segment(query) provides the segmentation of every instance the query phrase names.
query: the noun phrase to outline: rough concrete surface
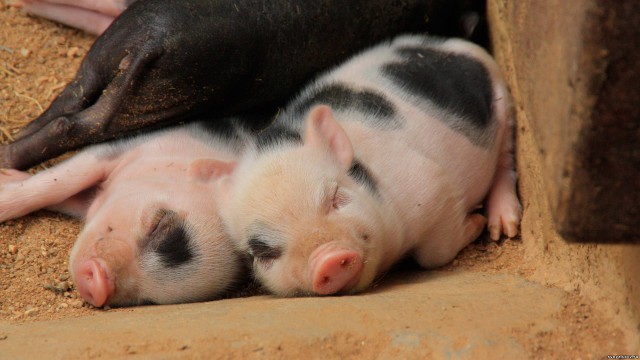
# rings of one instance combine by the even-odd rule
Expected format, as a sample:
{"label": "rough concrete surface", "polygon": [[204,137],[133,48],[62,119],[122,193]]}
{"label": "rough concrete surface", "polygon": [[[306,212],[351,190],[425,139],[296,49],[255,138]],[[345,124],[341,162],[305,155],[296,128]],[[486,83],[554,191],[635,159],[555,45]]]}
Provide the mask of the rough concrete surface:
{"label": "rough concrete surface", "polygon": [[[6,337],[0,344],[0,355],[5,358],[37,358],[43,355],[43,349],[57,357],[66,359],[139,355],[143,357],[206,357],[210,354],[223,357],[274,358],[284,357],[297,358],[435,358],[466,359],[494,357],[527,358],[531,351],[528,336],[570,326],[557,316],[568,301],[568,294],[558,288],[548,288],[514,275],[488,274],[459,271],[440,271],[425,273],[403,273],[374,290],[358,296],[282,299],[263,296],[187,305],[141,307],[114,313],[107,312],[85,317],[27,324],[0,324],[0,334]],[[614,352],[616,341],[611,339],[610,348]]]}

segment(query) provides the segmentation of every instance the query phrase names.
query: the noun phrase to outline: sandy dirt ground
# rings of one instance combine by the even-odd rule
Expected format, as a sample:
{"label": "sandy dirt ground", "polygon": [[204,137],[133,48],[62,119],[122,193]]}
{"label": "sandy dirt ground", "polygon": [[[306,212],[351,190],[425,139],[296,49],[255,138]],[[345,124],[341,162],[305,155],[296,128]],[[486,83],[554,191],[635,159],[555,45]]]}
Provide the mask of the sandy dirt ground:
{"label": "sandy dirt ground", "polygon": [[[48,212],[37,213],[0,224],[0,358],[38,357],[33,344],[40,344],[47,358],[110,358],[123,356],[183,358],[291,358],[311,354],[326,358],[389,358],[393,357],[420,358],[442,355],[451,358],[492,357],[497,354],[543,358],[600,358],[632,348],[620,327],[588,297],[575,288],[550,287],[544,282],[529,281],[543,263],[525,255],[525,247],[520,240],[489,243],[482,239],[465,249],[453,263],[438,271],[425,272],[408,265],[383,278],[372,291],[361,296],[315,299],[277,299],[264,295],[197,304],[116,309],[96,309],[82,301],[68,275],[68,253],[82,225],[79,221]],[[42,112],[71,78],[95,38],[51,22],[31,17],[3,3],[0,12],[0,142],[9,143],[19,128]],[[87,334],[95,324],[102,324],[93,336]],[[202,316],[210,316],[211,321],[204,321]]]}

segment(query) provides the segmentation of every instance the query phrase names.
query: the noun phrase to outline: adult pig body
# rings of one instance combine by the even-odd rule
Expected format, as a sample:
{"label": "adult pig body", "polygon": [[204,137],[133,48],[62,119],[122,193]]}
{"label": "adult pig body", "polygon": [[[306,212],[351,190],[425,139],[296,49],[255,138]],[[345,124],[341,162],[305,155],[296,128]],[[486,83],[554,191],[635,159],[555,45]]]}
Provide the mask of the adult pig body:
{"label": "adult pig body", "polygon": [[316,1],[218,0],[143,0],[132,3],[96,41],[83,61],[75,78],[61,93],[46,111],[22,130],[14,143],[0,147],[0,167],[24,169],[70,150],[132,132],[178,122],[205,113],[215,119],[223,116],[273,111],[315,73],[339,62],[353,52],[400,32],[426,30],[425,17],[438,20],[432,22],[445,30],[448,23],[455,23],[460,14],[449,11],[450,2],[437,0],[355,0],[346,5],[343,1],[331,0]]}
{"label": "adult pig body", "polygon": [[487,219],[475,211],[486,197],[486,210],[491,236],[496,240],[503,233],[511,238],[516,235],[519,216],[511,151],[511,125],[509,97],[496,65],[487,53],[476,45],[457,39],[446,40],[421,36],[405,36],[367,51],[325,75],[305,90],[259,137],[254,150],[247,153],[232,176],[222,182],[220,210],[229,232],[242,250],[254,256],[254,271],[269,289],[279,295],[324,294],[361,291],[399,259],[410,253],[423,266],[429,268],[445,264],[484,230]]}
{"label": "adult pig body", "polygon": [[206,300],[221,296],[243,277],[245,268],[241,258],[223,233],[214,200],[214,184],[218,176],[228,170],[219,161],[233,162],[249,135],[233,120],[219,120],[214,130],[205,121],[131,138],[89,147],[60,164],[32,176],[16,170],[3,170],[0,174],[0,222],[44,208],[84,218],[85,224],[71,252],[69,265],[76,287],[84,299],[95,306],[112,305],[132,305],[149,302],[162,304]]}

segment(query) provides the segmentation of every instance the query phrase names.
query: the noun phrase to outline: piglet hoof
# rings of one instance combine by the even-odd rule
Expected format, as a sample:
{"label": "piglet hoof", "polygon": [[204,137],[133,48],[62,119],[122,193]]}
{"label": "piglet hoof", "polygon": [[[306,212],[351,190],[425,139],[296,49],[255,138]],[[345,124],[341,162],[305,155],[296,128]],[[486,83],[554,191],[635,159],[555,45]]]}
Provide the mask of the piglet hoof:
{"label": "piglet hoof", "polygon": [[81,264],[75,271],[74,277],[78,291],[84,300],[94,306],[99,307],[103,306],[114,292],[115,288],[113,282],[110,280],[108,268],[100,260],[91,259]]}
{"label": "piglet hoof", "polygon": [[496,241],[500,240],[501,235],[503,234],[509,238],[517,237],[521,211],[520,205],[514,194],[512,197],[507,197],[490,203],[488,207],[488,229],[491,240]]}

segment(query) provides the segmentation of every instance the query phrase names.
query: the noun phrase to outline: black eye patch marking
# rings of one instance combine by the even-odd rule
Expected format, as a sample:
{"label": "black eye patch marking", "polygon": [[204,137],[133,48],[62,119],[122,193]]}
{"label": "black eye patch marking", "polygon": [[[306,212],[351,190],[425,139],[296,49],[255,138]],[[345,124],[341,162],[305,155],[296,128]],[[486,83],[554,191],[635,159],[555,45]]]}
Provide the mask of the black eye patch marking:
{"label": "black eye patch marking", "polygon": [[382,67],[382,73],[401,87],[448,112],[458,116],[442,119],[448,126],[462,133],[474,143],[480,145],[487,145],[483,130],[491,124],[492,116],[492,109],[493,87],[487,70],[483,64],[469,56],[449,53],[428,48],[416,47],[403,47],[396,50],[397,54],[403,57],[401,61],[387,64]]}
{"label": "black eye patch marking", "polygon": [[248,242],[250,255],[256,258],[266,260],[271,259],[275,259],[279,258],[282,254],[282,249],[277,246],[273,246],[262,240],[257,236],[253,236]]}
{"label": "black eye patch marking", "polygon": [[379,193],[377,183],[366,167],[357,160],[354,160],[351,167],[348,172],[348,175],[355,181],[365,186],[372,193],[377,196],[379,196]]}
{"label": "black eye patch marking", "polygon": [[351,108],[370,115],[367,119],[374,126],[387,129],[395,129],[400,127],[400,125],[395,117],[396,111],[393,103],[386,98],[384,94],[371,90],[358,90],[351,88],[346,85],[333,83],[333,84],[322,86],[314,90],[314,92],[296,106],[294,112],[297,118],[304,119],[303,115],[307,113],[312,106],[321,104],[325,104],[336,110],[343,110]]}
{"label": "black eye patch marking", "polygon": [[151,250],[158,255],[163,265],[167,267],[176,267],[189,261],[195,256],[190,246],[190,237],[187,231],[184,221],[174,212],[169,210],[161,209],[156,215],[158,222],[156,226],[148,236],[147,245]]}

